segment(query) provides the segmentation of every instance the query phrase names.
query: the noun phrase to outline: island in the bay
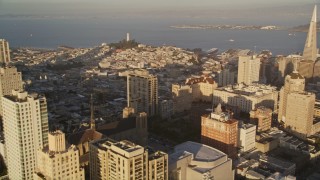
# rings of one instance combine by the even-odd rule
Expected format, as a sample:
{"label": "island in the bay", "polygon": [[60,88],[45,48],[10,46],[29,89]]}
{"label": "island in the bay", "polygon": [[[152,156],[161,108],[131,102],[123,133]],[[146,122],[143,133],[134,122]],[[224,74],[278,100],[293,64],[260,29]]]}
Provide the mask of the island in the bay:
{"label": "island in the bay", "polygon": [[274,25],[261,26],[253,25],[174,25],[169,27],[172,27],[170,28],[187,29],[211,29],[216,30],[214,29],[223,30],[229,29],[234,30],[281,30],[285,29]]}

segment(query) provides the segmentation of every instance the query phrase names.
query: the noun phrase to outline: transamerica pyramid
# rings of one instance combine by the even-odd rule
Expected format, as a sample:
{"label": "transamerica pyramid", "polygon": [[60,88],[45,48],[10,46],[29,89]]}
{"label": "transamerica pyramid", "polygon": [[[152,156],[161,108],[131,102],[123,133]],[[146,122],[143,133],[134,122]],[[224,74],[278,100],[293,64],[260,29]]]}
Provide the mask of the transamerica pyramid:
{"label": "transamerica pyramid", "polygon": [[316,61],[317,57],[317,6],[315,5],[312,17],[310,24],[309,30],[308,32],[306,41],[303,53],[303,56],[304,60],[309,60]]}

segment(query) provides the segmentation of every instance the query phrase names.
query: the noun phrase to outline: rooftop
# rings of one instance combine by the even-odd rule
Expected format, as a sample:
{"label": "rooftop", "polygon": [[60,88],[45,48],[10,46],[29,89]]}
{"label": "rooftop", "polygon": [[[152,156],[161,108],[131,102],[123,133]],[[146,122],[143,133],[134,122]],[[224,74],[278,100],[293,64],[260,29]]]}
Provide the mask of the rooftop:
{"label": "rooftop", "polygon": [[199,161],[206,161],[204,162],[214,161],[223,157],[227,155],[226,154],[216,149],[206,145],[194,142],[188,141],[184,143],[178,145],[174,147],[175,152],[185,152],[192,153],[194,158],[194,160]]}
{"label": "rooftop", "polygon": [[215,91],[224,91],[236,94],[247,96],[262,96],[268,94],[270,94],[276,91],[276,87],[268,85],[260,84],[252,84],[250,85],[239,84],[231,86],[217,88]]}

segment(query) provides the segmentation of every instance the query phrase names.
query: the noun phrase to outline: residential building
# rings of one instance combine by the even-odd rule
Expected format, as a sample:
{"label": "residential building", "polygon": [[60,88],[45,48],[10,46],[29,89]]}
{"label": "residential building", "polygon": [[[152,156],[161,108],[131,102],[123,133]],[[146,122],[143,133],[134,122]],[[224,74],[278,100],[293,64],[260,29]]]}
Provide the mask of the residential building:
{"label": "residential building", "polygon": [[260,65],[261,64],[260,59],[255,56],[239,56],[238,71],[238,78],[237,83],[243,83],[247,85],[249,85],[253,83],[259,83]]}
{"label": "residential building", "polygon": [[61,179],[80,180],[84,180],[85,176],[84,169],[80,166],[79,155],[79,151],[75,145],[66,146],[65,135],[62,131],[57,131],[49,133],[48,137],[49,141],[49,145],[42,149],[38,150],[37,155],[38,156],[37,160],[37,164],[35,169],[34,178],[36,180],[48,180]]}
{"label": "residential building", "polygon": [[256,126],[252,124],[247,124],[239,123],[239,128],[238,132],[239,132],[238,138],[239,138],[238,146],[242,152],[246,152],[250,150],[253,150],[255,147],[256,128]]}
{"label": "residential building", "polygon": [[214,80],[214,79],[207,74],[205,74],[201,76],[195,76],[187,79],[185,83],[185,84],[190,86],[192,90],[192,101],[194,102],[201,101],[208,102],[212,102],[212,96],[214,89],[215,89],[219,86],[218,85]]}
{"label": "residential building", "polygon": [[223,105],[234,107],[243,112],[249,113],[250,111],[255,109],[261,106],[264,106],[271,109],[275,112],[277,110],[278,100],[278,92],[275,87],[267,85],[259,84],[255,84],[247,85],[243,84],[239,84],[233,86],[221,87],[214,90],[213,95],[213,104],[216,105],[220,103]]}
{"label": "residential building", "polygon": [[[11,95],[12,91],[13,90],[23,91],[22,77],[21,72],[18,72],[16,67],[6,66],[8,67],[1,67],[0,70],[0,96]],[[3,115],[2,110],[2,104],[0,99],[0,113],[1,117]]]}
{"label": "residential building", "polygon": [[208,115],[205,115],[201,117],[201,141],[202,143],[213,147],[225,153],[230,157],[234,157],[237,155],[238,133],[238,121],[234,119],[231,118],[229,113],[223,112],[222,112],[221,108],[221,104],[219,104],[215,109],[215,111]]}
{"label": "residential building", "polygon": [[90,178],[93,179],[136,179],[148,179],[149,177],[153,177],[153,179],[160,179],[167,180],[168,175],[167,173],[168,164],[167,155],[162,152],[158,152],[155,154],[150,156],[150,162],[149,160],[148,151],[141,146],[135,144],[131,142],[126,140],[118,141],[118,142],[107,138],[95,141],[90,144]]}
{"label": "residential building", "polygon": [[127,106],[130,107],[134,108],[135,113],[146,112],[148,116],[153,116],[157,114],[158,106],[158,80],[156,76],[149,74],[148,70],[138,69],[140,70],[136,70],[132,73],[129,73],[127,77]]}
{"label": "residential building", "polygon": [[148,179],[153,180],[168,180],[168,154],[167,154],[163,152],[159,151],[153,154],[149,155],[148,160],[148,169],[149,167],[148,174],[149,174]]}
{"label": "residential building", "polygon": [[289,93],[294,92],[303,92],[305,88],[305,80],[303,76],[298,73],[298,71],[294,71],[289,75],[286,76],[284,86],[281,88],[280,93],[279,107],[278,116],[278,122],[285,121],[287,113],[286,111],[287,105],[287,97]]}
{"label": "residential building", "polygon": [[172,84],[172,91],[173,107],[174,113],[177,113],[182,112],[186,110],[190,110],[191,109],[192,99],[192,88],[188,85],[186,85]]}
{"label": "residential building", "polygon": [[228,85],[232,85],[235,84],[236,71],[234,70],[230,67],[222,67],[221,70],[216,72],[215,74],[216,78],[215,78],[219,87],[223,87]]}
{"label": "residential building", "polygon": [[286,109],[287,115],[285,120],[284,123],[285,128],[297,136],[304,139],[312,134],[313,120],[314,111],[315,99],[315,94],[311,93],[303,92],[296,93],[298,92],[293,92],[288,94],[287,99],[287,105]]}
{"label": "residential building", "polygon": [[232,160],[224,153],[213,147],[206,145],[194,142],[189,141],[175,146],[173,154],[169,154],[169,179],[180,180],[210,179],[229,180],[234,179],[234,172],[232,169]]}
{"label": "residential building", "polygon": [[22,92],[13,90],[11,95],[7,95],[2,98],[3,111],[4,133],[6,148],[8,174],[10,179],[32,179],[37,160],[36,155],[37,150],[45,147],[48,143],[48,119],[46,98],[38,95],[30,95],[26,92]]}
{"label": "residential building", "polygon": [[159,109],[159,115],[160,115],[162,119],[170,119],[171,117],[174,113],[174,105],[173,100],[163,100],[160,102]]}
{"label": "residential building", "polygon": [[270,108],[266,108],[263,106],[261,106],[256,109],[257,110],[250,111],[250,121],[251,123],[256,125],[258,133],[259,132],[261,132],[269,130],[271,128],[272,120],[272,111]]}
{"label": "residential building", "polygon": [[9,45],[8,41],[7,41],[4,39],[0,39],[0,63],[3,64],[7,64],[11,61],[10,56],[10,52]]}

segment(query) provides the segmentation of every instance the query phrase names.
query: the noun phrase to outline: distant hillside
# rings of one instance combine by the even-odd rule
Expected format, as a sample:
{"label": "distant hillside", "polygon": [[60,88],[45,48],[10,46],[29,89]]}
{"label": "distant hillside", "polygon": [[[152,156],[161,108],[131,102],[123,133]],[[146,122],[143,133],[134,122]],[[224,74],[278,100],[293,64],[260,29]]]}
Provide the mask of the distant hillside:
{"label": "distant hillside", "polygon": [[[303,32],[307,32],[309,28],[309,25],[311,24],[306,24],[308,25],[302,25],[294,27],[288,30],[292,31]],[[320,29],[320,22],[317,22],[317,31],[319,31]]]}

